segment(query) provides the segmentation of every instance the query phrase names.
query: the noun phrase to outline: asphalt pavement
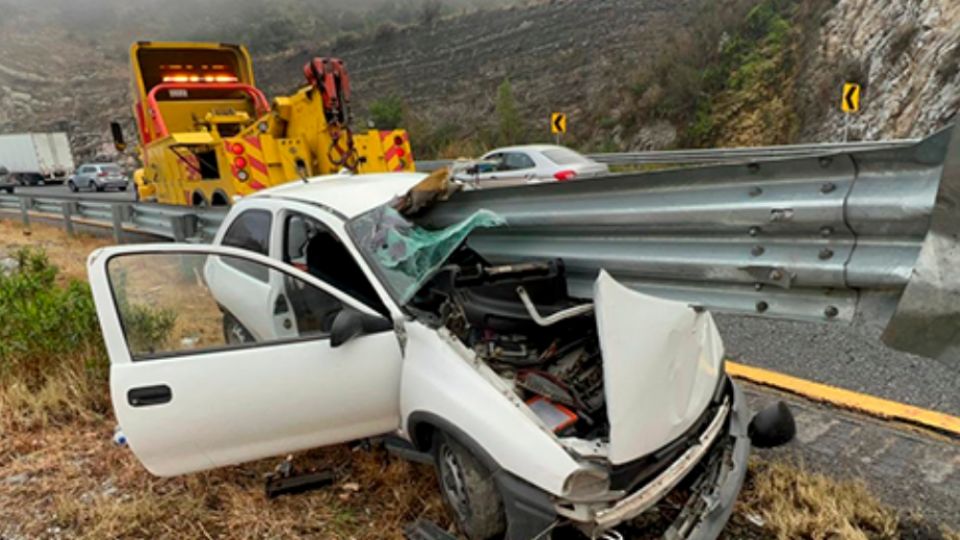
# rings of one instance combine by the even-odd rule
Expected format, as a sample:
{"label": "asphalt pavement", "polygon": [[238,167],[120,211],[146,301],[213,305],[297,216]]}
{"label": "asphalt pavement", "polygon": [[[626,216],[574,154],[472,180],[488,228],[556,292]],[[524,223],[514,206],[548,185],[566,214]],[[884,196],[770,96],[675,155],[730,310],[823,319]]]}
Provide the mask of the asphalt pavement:
{"label": "asphalt pavement", "polygon": [[42,185],[26,187],[16,187],[14,193],[39,197],[61,197],[88,200],[99,200],[115,202],[125,201],[132,202],[135,200],[135,193],[132,184],[128,187],[126,191],[118,191],[114,190],[101,192],[91,191],[80,191],[76,193],[71,192],[66,185],[51,184],[53,185]]}
{"label": "asphalt pavement", "polygon": [[[759,410],[779,399],[788,402],[796,420],[797,432],[795,439],[786,446],[771,450],[753,449],[754,454],[768,459],[781,458],[800,464],[805,470],[824,473],[835,478],[863,481],[880,500],[903,514],[913,512],[933,524],[944,525],[956,530],[960,527],[960,445],[957,440],[844,411],[745,383],[742,387],[752,410]],[[927,539],[942,538],[938,535],[913,535],[902,532],[902,538]]]}
{"label": "asphalt pavement", "polygon": [[776,371],[818,382],[950,414],[960,416],[960,370],[950,368],[934,360],[895,351],[882,344],[876,331],[837,324],[804,323],[717,314],[715,318],[723,338],[728,356],[742,363]]}

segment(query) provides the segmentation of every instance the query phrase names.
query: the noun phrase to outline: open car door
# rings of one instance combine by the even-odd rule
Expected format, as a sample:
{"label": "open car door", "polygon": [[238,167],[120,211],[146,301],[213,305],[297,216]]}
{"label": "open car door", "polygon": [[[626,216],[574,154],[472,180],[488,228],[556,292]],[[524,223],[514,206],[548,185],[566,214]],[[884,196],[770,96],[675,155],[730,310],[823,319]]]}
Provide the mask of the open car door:
{"label": "open car door", "polygon": [[[111,364],[110,383],[114,411],[134,453],[153,474],[167,476],[207,469],[389,432],[399,427],[399,394],[401,350],[390,320],[312,276],[256,253],[227,247],[155,244],[101,249],[91,255],[88,262],[90,281]],[[333,346],[331,338],[334,322],[341,312],[349,312],[351,320],[363,319],[363,336],[352,331],[347,342]]]}

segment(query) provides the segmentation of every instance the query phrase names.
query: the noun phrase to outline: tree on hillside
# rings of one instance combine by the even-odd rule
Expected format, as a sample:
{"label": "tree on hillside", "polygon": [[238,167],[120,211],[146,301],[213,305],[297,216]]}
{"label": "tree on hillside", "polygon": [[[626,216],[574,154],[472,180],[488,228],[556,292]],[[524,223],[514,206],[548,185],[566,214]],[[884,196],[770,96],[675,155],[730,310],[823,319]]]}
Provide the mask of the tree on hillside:
{"label": "tree on hillside", "polygon": [[370,104],[369,110],[370,118],[376,128],[383,130],[392,130],[401,127],[403,121],[405,105],[402,99],[395,96],[390,96],[376,100]]}
{"label": "tree on hillside", "polygon": [[445,6],[441,0],[424,0],[421,5],[419,15],[419,21],[423,26],[433,27],[434,25],[443,13]]}
{"label": "tree on hillside", "polygon": [[522,135],[522,126],[520,118],[512,92],[512,87],[509,81],[505,79],[498,88],[496,103],[496,111],[498,119],[499,136],[501,145],[508,145],[520,142]]}

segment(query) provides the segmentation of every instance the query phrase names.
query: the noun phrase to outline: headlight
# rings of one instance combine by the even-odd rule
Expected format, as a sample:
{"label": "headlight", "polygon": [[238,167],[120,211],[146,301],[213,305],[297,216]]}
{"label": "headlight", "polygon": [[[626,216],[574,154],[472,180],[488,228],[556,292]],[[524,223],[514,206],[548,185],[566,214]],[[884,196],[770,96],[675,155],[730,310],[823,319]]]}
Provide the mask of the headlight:
{"label": "headlight", "polygon": [[601,495],[609,491],[610,481],[609,476],[607,472],[598,468],[590,468],[576,471],[567,477],[564,483],[564,498],[572,500],[580,500],[587,499]]}

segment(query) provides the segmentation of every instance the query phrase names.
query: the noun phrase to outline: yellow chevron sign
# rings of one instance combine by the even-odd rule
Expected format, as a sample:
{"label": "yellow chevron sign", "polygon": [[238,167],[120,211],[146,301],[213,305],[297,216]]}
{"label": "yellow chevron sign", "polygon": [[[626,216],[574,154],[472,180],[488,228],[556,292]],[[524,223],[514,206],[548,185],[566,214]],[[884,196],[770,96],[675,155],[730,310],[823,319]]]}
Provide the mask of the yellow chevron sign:
{"label": "yellow chevron sign", "polygon": [[855,83],[844,83],[841,107],[843,112],[848,113],[858,113],[860,109],[861,85]]}
{"label": "yellow chevron sign", "polygon": [[551,115],[551,132],[554,134],[562,134],[566,133],[567,129],[567,118],[565,113],[560,113],[556,112]]}

